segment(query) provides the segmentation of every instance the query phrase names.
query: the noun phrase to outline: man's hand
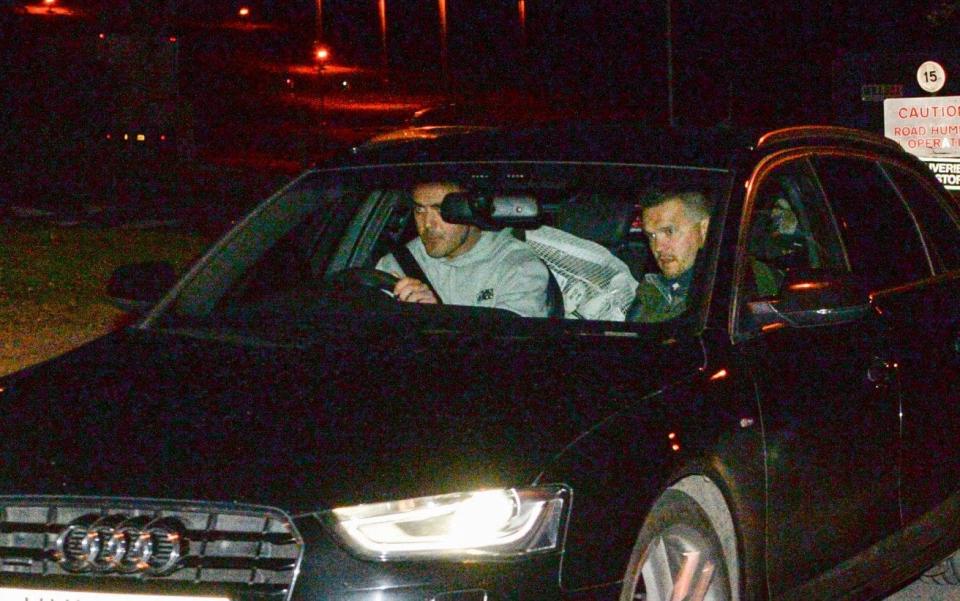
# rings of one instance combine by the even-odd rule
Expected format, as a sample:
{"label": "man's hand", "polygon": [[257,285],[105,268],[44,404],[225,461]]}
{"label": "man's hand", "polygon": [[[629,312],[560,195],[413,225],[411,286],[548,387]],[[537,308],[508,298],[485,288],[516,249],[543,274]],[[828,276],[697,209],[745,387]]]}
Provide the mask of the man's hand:
{"label": "man's hand", "polygon": [[404,302],[411,302],[437,304],[438,300],[430,288],[423,282],[417,279],[410,277],[403,277],[397,283],[394,288],[394,293],[397,299]]}

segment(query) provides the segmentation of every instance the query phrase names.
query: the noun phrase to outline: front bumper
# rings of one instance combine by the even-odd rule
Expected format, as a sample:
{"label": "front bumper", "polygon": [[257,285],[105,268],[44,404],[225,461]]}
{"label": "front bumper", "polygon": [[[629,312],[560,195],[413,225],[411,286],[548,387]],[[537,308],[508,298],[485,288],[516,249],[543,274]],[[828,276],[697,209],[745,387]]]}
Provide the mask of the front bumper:
{"label": "front bumper", "polygon": [[358,559],[339,546],[315,518],[305,518],[296,523],[305,540],[302,563],[292,594],[291,601],[315,601],[319,600],[344,601],[492,601],[511,599],[535,600],[540,599],[555,601],[561,597],[559,586],[560,553],[533,556],[519,560],[498,562],[411,561],[401,562],[381,562]]}
{"label": "front bumper", "polygon": [[[35,498],[0,498],[0,587],[64,592],[63,597],[43,598],[43,601],[76,601],[68,594],[73,591],[157,596],[134,601],[162,601],[170,595],[214,597],[236,601],[494,601],[503,599],[556,600],[562,596],[559,589],[560,552],[551,552],[508,561],[374,561],[355,557],[339,544],[315,515],[293,519],[275,508],[207,503],[192,504],[139,500],[39,497]],[[158,573],[117,562],[116,548],[109,552],[107,542],[130,524],[142,531],[151,520],[174,523],[183,542],[183,557],[176,569]],[[77,524],[82,525],[72,547],[64,542],[64,533]],[[98,556],[91,542],[99,537],[103,549]],[[76,557],[93,559],[78,569]]]}

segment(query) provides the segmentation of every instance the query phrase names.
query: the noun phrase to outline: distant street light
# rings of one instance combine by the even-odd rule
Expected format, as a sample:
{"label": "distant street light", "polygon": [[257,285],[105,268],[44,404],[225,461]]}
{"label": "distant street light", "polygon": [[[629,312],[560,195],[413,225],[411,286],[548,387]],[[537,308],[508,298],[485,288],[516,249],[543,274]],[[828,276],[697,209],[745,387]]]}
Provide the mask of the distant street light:
{"label": "distant street light", "polygon": [[525,46],[526,44],[526,13],[525,0],[518,0],[518,14],[521,40],[521,44]]}
{"label": "distant street light", "polygon": [[313,56],[316,64],[318,98],[319,104],[316,114],[316,125],[324,127],[325,103],[325,97],[328,91],[326,79],[324,75],[325,67],[331,56],[329,48],[319,42],[315,42],[314,47]]}
{"label": "distant street light", "polygon": [[446,0],[438,0],[440,33],[441,41],[441,62],[443,85],[445,90],[449,89],[449,70],[447,46],[447,23]]}
{"label": "distant street light", "polygon": [[241,7],[238,12],[239,17],[248,17],[250,14],[250,9],[247,7]]}
{"label": "distant street light", "polygon": [[379,0],[378,4],[379,6],[380,27],[381,33],[382,68],[386,70],[388,66],[387,43],[387,31],[386,8],[386,0]]}

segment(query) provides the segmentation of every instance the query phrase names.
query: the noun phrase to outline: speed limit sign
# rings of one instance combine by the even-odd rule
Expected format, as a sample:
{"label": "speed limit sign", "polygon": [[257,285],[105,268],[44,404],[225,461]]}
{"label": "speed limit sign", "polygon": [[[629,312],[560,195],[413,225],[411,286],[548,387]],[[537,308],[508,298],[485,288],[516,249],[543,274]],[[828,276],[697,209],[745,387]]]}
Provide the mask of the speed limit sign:
{"label": "speed limit sign", "polygon": [[931,93],[937,92],[943,88],[946,80],[946,74],[944,68],[938,63],[934,61],[925,61],[919,68],[917,72],[917,80],[921,88],[925,91]]}

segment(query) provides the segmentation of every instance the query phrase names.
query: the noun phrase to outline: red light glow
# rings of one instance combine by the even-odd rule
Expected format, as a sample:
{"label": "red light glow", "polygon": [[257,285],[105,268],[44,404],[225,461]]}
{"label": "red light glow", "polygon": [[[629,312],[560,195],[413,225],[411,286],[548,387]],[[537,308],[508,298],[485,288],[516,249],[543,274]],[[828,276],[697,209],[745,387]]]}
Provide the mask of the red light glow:
{"label": "red light glow", "polygon": [[48,17],[71,16],[78,14],[78,11],[69,7],[57,6],[54,0],[44,0],[35,4],[29,4],[23,6],[27,14],[32,15]]}
{"label": "red light glow", "polygon": [[315,56],[317,60],[324,61],[329,58],[329,51],[324,48],[317,49]]}
{"label": "red light glow", "polygon": [[168,41],[171,43],[176,43],[177,41],[177,37],[173,36],[169,36]]}
{"label": "red light glow", "polygon": [[525,46],[527,37],[526,32],[526,11],[525,0],[518,0],[518,12],[519,26],[521,37],[521,41]]}
{"label": "red light glow", "polygon": [[708,378],[712,381],[722,379],[727,377],[728,373],[726,369],[721,369]]}
{"label": "red light glow", "polygon": [[439,17],[440,21],[440,27],[441,31],[445,33],[447,30],[447,13],[446,0],[438,0]]}
{"label": "red light glow", "polygon": [[105,33],[101,33],[99,34],[98,35],[99,39],[104,40],[106,36],[105,37]]}

